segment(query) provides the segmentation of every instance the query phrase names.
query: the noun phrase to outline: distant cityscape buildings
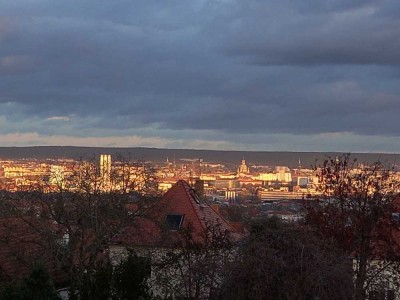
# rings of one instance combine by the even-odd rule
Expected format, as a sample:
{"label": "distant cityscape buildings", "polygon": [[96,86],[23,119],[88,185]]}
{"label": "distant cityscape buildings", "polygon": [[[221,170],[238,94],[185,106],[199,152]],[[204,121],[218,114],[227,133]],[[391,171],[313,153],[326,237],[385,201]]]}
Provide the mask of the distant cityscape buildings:
{"label": "distant cityscape buildings", "polygon": [[57,165],[51,165],[50,168],[50,174],[49,183],[53,185],[57,185],[64,188],[65,186],[65,169],[63,166]]}
{"label": "distant cityscape buildings", "polygon": [[[186,180],[204,200],[209,202],[215,206],[240,206],[248,212],[252,217],[261,216],[276,216],[284,220],[297,220],[302,218],[301,201],[313,200],[319,195],[320,185],[314,169],[303,168],[299,162],[298,167],[292,169],[287,166],[279,165],[273,166],[251,164],[243,158],[240,163],[222,163],[217,161],[209,162],[202,159],[181,159],[171,162],[168,158],[159,164],[156,163],[116,159],[109,154],[100,154],[96,160],[86,161],[69,159],[21,160],[0,160],[0,189],[13,192],[20,191],[28,191],[39,186],[42,191],[49,192],[62,190],[78,191],[84,189],[100,192],[108,192],[112,191],[127,193],[134,191],[147,191],[151,182],[153,190],[157,188],[158,193],[162,194],[172,187],[178,180]],[[400,172],[392,172],[391,176],[399,180]],[[356,168],[363,168],[361,164]]]}
{"label": "distant cityscape buildings", "polygon": [[243,160],[242,158],[241,165],[238,167],[237,172],[239,175],[242,174],[247,174],[249,173],[249,169],[247,165],[246,166],[246,162],[244,158]]}
{"label": "distant cityscape buildings", "polygon": [[102,189],[107,190],[111,189],[111,155],[106,154],[102,154],[101,156],[100,154],[99,165],[99,169]]}
{"label": "distant cityscape buildings", "polygon": [[[150,172],[155,176],[158,188],[161,192],[169,189],[178,180],[186,180],[207,199],[226,205],[241,203],[248,201],[272,202],[282,200],[311,199],[318,194],[319,183],[314,170],[301,167],[300,160],[297,168],[291,169],[287,166],[278,165],[272,166],[250,164],[243,158],[240,164],[223,164],[217,161],[213,162],[208,162],[202,159],[183,159],[172,162],[168,157],[162,164],[153,164],[150,169],[149,163],[113,160],[111,154],[101,154],[95,162],[68,159],[42,160],[0,160],[0,189],[12,191],[30,190],[32,186],[42,185],[43,189],[49,191],[61,189],[75,190],[81,188],[72,179],[79,175],[80,181],[86,181],[85,176],[96,176],[97,186],[90,187],[105,192],[112,190],[128,192],[145,188]],[[398,173],[394,172],[393,176],[399,177]]]}

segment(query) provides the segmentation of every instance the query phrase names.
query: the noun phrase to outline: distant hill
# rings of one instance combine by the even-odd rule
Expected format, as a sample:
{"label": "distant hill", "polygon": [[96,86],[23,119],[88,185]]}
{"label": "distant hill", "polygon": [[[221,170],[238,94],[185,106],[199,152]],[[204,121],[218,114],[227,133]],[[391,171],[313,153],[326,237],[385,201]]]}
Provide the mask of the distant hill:
{"label": "distant hill", "polygon": [[[159,163],[165,161],[168,157],[170,161],[175,159],[177,163],[182,159],[202,159],[208,162],[218,162],[226,164],[239,164],[244,157],[249,165],[285,165],[294,168],[298,166],[299,158],[303,167],[307,168],[314,165],[319,162],[322,162],[324,158],[329,156],[334,157],[343,154],[336,152],[287,152],[245,151],[228,151],[206,150],[176,149],[163,149],[138,147],[134,148],[113,148],[91,147],[53,146],[39,146],[35,147],[0,147],[0,159],[21,159],[26,158],[47,159],[63,158],[80,159],[78,158],[90,159],[96,157],[101,154],[110,154],[115,157],[121,154],[124,158],[139,159]],[[358,159],[359,162],[366,163],[371,163],[377,161],[393,164],[400,164],[400,154],[360,153],[352,153],[351,156]]]}

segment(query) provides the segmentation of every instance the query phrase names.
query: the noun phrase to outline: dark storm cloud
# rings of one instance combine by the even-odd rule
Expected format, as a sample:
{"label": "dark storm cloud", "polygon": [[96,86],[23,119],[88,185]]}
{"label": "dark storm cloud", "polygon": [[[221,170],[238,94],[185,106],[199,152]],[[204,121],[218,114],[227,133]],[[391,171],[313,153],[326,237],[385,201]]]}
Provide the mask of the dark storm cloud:
{"label": "dark storm cloud", "polygon": [[208,134],[198,133],[205,139],[213,132],[211,139],[235,139],[235,133],[253,138],[252,134],[320,134],[334,132],[349,132],[362,135],[400,136],[400,129],[394,123],[400,111],[400,5],[395,1],[319,1],[315,0],[237,1],[231,0],[211,1],[96,1],[92,0],[70,1],[21,1],[0,2],[0,105],[2,112],[0,133],[22,132],[32,130],[41,134],[86,135],[98,136],[106,132],[111,135],[139,131],[149,136],[169,130],[168,137],[180,136],[182,130],[203,130]]}
{"label": "dark storm cloud", "polygon": [[250,62],[257,64],[309,65],[314,64],[399,64],[400,36],[400,19],[393,16],[389,17],[386,15],[395,13],[399,17],[399,4],[394,1],[363,1],[358,3],[351,1],[328,1],[324,4],[312,5],[319,1],[309,1],[306,6],[304,1],[298,1],[299,11],[293,4],[292,9],[287,9],[288,1],[283,1],[275,7],[274,2],[267,1],[263,2],[251,1],[254,5],[243,5],[241,14],[236,17],[235,23],[231,23],[226,39],[226,50],[228,54],[247,57]]}

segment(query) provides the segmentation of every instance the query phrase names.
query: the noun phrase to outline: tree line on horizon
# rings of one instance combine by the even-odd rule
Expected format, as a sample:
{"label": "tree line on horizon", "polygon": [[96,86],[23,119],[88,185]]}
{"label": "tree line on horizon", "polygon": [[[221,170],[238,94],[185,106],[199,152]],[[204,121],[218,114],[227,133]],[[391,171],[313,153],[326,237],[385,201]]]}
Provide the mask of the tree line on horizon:
{"label": "tree line on horizon", "polygon": [[[61,146],[37,146],[33,147],[0,147],[0,159],[52,159],[65,158],[79,160],[83,158],[90,160],[102,154],[110,154],[116,157],[123,155],[126,158],[130,157],[134,160],[142,160],[160,163],[165,161],[167,157],[171,159],[175,158],[178,162],[181,158],[203,159],[207,161],[237,164],[244,158],[249,162],[253,164],[281,165],[285,165],[291,168],[296,168],[300,159],[302,166],[306,168],[311,168],[317,164],[321,164],[330,157],[342,156],[347,154],[340,152],[320,152],[260,151],[235,151],[183,149],[168,149],[139,147],[123,148],[89,147]],[[352,153],[352,157],[357,158],[360,163],[369,164],[379,161],[390,164],[397,164],[400,160],[400,154],[376,153]]]}

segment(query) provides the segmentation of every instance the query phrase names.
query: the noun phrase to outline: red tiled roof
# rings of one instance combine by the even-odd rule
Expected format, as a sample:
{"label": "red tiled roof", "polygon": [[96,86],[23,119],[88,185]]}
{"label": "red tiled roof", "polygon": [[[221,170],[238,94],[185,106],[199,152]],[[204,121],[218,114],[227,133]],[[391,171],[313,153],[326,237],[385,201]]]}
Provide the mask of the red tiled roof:
{"label": "red tiled roof", "polygon": [[268,211],[268,213],[266,214],[273,215],[296,215],[296,213],[290,211],[284,210],[276,210],[274,211]]}
{"label": "red tiled roof", "polygon": [[[169,243],[178,237],[177,232],[172,230],[166,230],[165,219],[167,215],[184,215],[182,228],[191,228],[193,231],[194,239],[201,240],[206,234],[207,229],[213,226],[223,232],[237,233],[235,228],[228,223],[222,216],[203,200],[199,198],[193,188],[185,180],[179,180],[165,193],[163,197],[152,209],[151,215],[153,219],[138,218],[134,226],[125,229],[113,239],[114,243],[121,244],[119,243],[134,245],[151,246]],[[164,234],[168,234],[168,238],[165,238]]]}
{"label": "red tiled roof", "polygon": [[246,228],[243,222],[232,222],[228,223],[235,229],[235,232],[244,235],[242,234],[246,234]]}
{"label": "red tiled roof", "polygon": [[162,233],[160,227],[154,221],[141,217],[135,218],[135,224],[131,226],[123,228],[123,230],[112,238],[112,244],[121,244],[143,246],[154,246],[159,244],[161,240]]}
{"label": "red tiled roof", "polygon": [[167,191],[162,200],[160,201],[163,206],[165,214],[180,214],[184,215],[183,227],[191,225],[195,231],[200,232],[204,231],[209,226],[219,225],[221,230],[226,230],[234,232],[233,228],[223,217],[204,201],[197,196],[195,191],[185,180],[180,180]]}
{"label": "red tiled roof", "polygon": [[41,238],[40,233],[27,222],[19,218],[2,218],[0,221],[0,241],[1,245],[0,250],[0,276],[2,280],[16,280],[24,278],[28,275],[33,264],[39,262],[44,266],[53,278],[56,284],[67,281],[66,274],[60,271],[55,262],[50,259],[46,254],[44,241]]}

